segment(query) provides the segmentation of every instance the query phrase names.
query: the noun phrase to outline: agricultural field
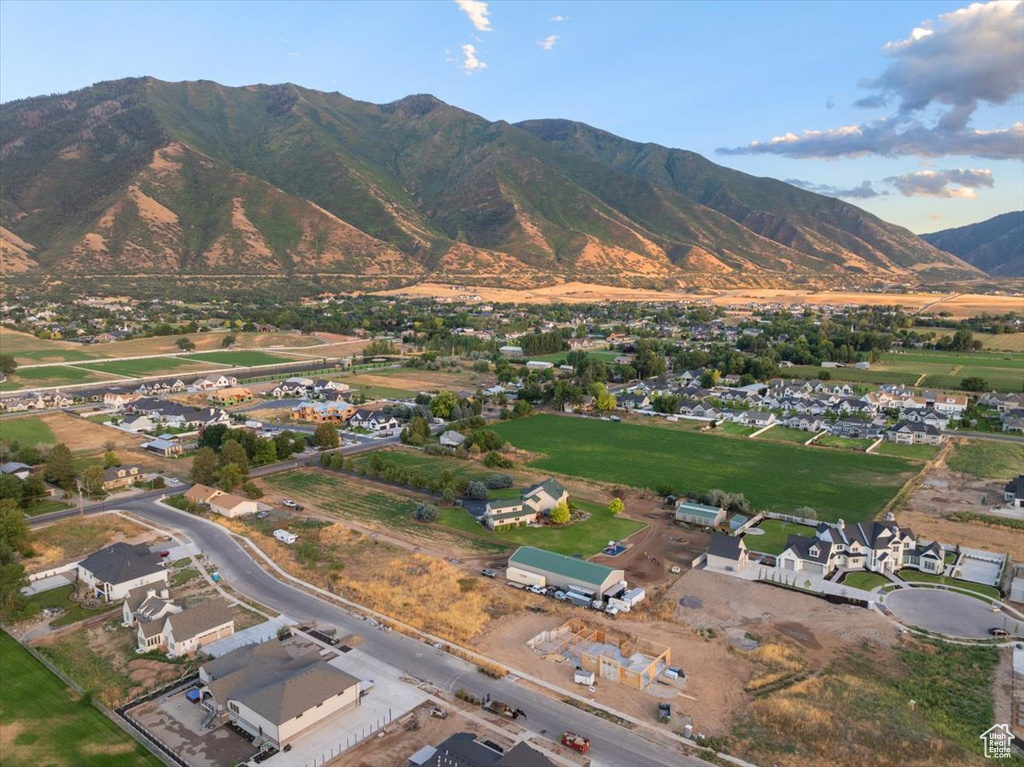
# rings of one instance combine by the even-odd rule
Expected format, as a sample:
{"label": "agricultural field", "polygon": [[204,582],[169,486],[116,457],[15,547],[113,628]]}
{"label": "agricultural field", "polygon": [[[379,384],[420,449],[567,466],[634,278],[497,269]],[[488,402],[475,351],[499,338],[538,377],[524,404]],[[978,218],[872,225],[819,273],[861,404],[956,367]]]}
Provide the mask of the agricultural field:
{"label": "agricultural field", "polygon": [[985,477],[999,479],[1010,479],[1024,472],[1024,444],[977,440],[957,442],[945,462],[951,470],[962,472],[978,477]]}
{"label": "agricultural field", "polygon": [[570,499],[572,503],[590,514],[588,519],[565,526],[556,526],[511,528],[490,532],[483,528],[471,514],[457,507],[441,509],[440,524],[475,535],[484,535],[511,546],[525,545],[538,547],[570,556],[577,555],[588,557],[600,553],[610,540],[622,540],[646,527],[645,523],[612,515],[604,505]]}
{"label": "agricultural field", "polygon": [[[589,357],[611,364],[615,358],[622,356],[632,356],[606,349],[596,349],[594,350],[584,350]],[[565,360],[570,351],[561,352],[537,356],[523,356],[523,363],[530,360],[551,362],[557,364]]]}
{"label": "agricultural field", "polygon": [[802,506],[814,507],[824,520],[860,521],[877,515],[915,471],[915,466],[901,459],[840,451],[807,449],[800,446],[740,439],[718,439],[696,432],[660,430],[632,424],[542,415],[500,423],[493,428],[514,446],[538,455],[528,464],[535,469],[651,489],[665,483],[673,485],[679,493],[696,495],[714,488],[744,494],[755,509],[790,511]]}
{"label": "agricultural field", "polygon": [[809,379],[821,379],[823,375],[827,373],[830,380],[847,382],[867,388],[871,385],[888,384],[896,384],[914,386],[922,374],[918,373],[883,368],[879,365],[873,364],[869,370],[861,370],[853,367],[835,368],[824,368],[812,365],[796,365],[791,368],[786,368],[781,372],[787,377]]}
{"label": "agricultural field", "polygon": [[182,359],[195,360],[212,363],[219,365],[246,366],[254,366],[275,364],[289,362],[294,362],[299,358],[291,356],[284,356],[262,351],[246,350],[235,351],[230,349],[229,351],[220,351],[193,353],[182,357]]}
{"label": "agricultural field", "polygon": [[3,659],[3,683],[0,687],[0,727],[3,731],[3,761],[12,767],[44,765],[77,765],[83,767],[160,767],[163,763],[135,741],[85,699],[78,699],[62,682],[5,632],[0,631],[0,655]]}
{"label": "agricultural field", "polygon": [[763,534],[756,535],[749,532],[744,536],[744,542],[749,550],[767,554],[776,555],[781,554],[790,535],[796,535],[805,537],[814,535],[815,531],[813,527],[774,519],[765,519],[756,529],[763,531]]}
{"label": "agricultural field", "polygon": [[55,444],[56,440],[52,431],[43,419],[36,417],[5,417],[0,422],[0,439],[8,441],[16,441],[24,445]]}
{"label": "agricultural field", "polygon": [[199,373],[211,369],[216,366],[203,362],[191,361],[187,358],[171,357],[151,357],[149,358],[139,358],[89,364],[89,369],[111,373],[116,375],[133,377],[165,374],[177,374],[190,372]]}

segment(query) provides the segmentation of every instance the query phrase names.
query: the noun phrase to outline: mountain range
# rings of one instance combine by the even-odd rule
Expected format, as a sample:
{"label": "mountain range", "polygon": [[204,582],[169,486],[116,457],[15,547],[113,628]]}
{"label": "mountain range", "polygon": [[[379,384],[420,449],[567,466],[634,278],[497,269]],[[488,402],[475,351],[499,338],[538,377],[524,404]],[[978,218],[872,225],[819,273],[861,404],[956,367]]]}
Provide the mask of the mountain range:
{"label": "mountain range", "polygon": [[150,77],[106,82],[72,92],[0,104],[0,234],[4,270],[91,274],[350,275],[363,279],[441,280],[512,285],[567,279],[614,284],[658,281],[692,285],[833,286],[883,282],[911,284],[962,281],[985,276],[972,265],[846,202],[722,167],[693,152],[630,141],[584,124],[564,120],[490,121],[425,95],[413,95],[383,106],[290,85],[227,87],[208,81],[168,83]]}
{"label": "mountain range", "polygon": [[938,248],[953,254],[992,276],[1024,278],[1024,210],[999,215],[979,223],[922,235],[923,239]]}

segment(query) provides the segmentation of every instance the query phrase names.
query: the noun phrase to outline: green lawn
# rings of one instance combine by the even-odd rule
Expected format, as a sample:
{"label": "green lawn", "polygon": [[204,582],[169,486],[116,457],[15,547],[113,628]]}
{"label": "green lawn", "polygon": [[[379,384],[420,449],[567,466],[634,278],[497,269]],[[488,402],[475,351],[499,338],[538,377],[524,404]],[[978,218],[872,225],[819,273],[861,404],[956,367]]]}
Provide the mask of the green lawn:
{"label": "green lawn", "polygon": [[[586,350],[587,356],[611,364],[617,356],[630,356],[623,353],[604,349]],[[545,361],[557,364],[565,361],[569,351],[537,356],[524,356],[523,361],[523,365],[527,361]]]}
{"label": "green lawn", "polygon": [[939,448],[937,446],[921,444],[917,445],[907,445],[894,443],[886,441],[880,444],[873,452],[873,454],[900,457],[913,460],[927,461],[934,457]]}
{"label": "green lawn", "polygon": [[1000,593],[995,587],[960,580],[944,576],[939,576],[910,569],[904,569],[897,572],[898,577],[907,582],[919,583],[938,584],[957,587],[993,599],[1000,599]]}
{"label": "green lawn", "polygon": [[724,422],[711,431],[714,433],[722,433],[730,435],[747,437],[757,431],[759,427],[749,426],[741,424],[729,422]]}
{"label": "green lawn", "polygon": [[916,467],[900,459],[841,451],[807,449],[799,446],[757,440],[721,439],[701,433],[652,428],[640,425],[544,415],[504,422],[492,428],[517,447],[542,455],[530,464],[533,468],[608,482],[651,488],[663,483],[672,484],[680,494],[696,495],[713,488],[744,494],[756,509],[791,511],[804,505],[817,509],[823,520],[861,521],[877,514],[912,475]]}
{"label": "green lawn", "polygon": [[950,469],[981,477],[1004,479],[1010,479],[1024,472],[1024,444],[981,440],[973,440],[963,444],[956,444],[945,462]]}
{"label": "green lawn", "polygon": [[19,368],[4,385],[4,390],[15,389],[37,386],[60,386],[93,382],[109,381],[110,377],[78,367],[70,367],[63,365],[53,365],[34,368]]}
{"label": "green lawn", "polygon": [[252,366],[265,365],[296,361],[296,357],[287,357],[260,351],[241,350],[237,351],[219,351],[195,353],[183,357],[183,359],[196,360],[213,363],[240,366]]}
{"label": "green lawn", "polygon": [[888,579],[876,573],[866,572],[853,572],[846,575],[842,581],[842,585],[866,591],[870,591],[875,588],[890,583]]}
{"label": "green lawn", "polygon": [[184,358],[172,357],[150,357],[152,358],[129,359],[100,363],[89,364],[88,367],[93,370],[101,371],[123,376],[139,376],[156,375],[164,373],[171,374],[190,371],[198,373],[211,368],[209,364]]}
{"label": "green lawn", "polygon": [[757,527],[765,532],[761,535],[752,535],[748,532],[743,539],[748,550],[774,555],[780,554],[785,548],[786,543],[790,535],[797,535],[805,537],[814,535],[815,529],[810,526],[797,524],[780,520],[766,519]]}
{"label": "green lawn", "polygon": [[23,445],[54,444],[56,440],[48,425],[42,419],[35,417],[21,417],[17,418],[5,418],[0,421],[0,439],[11,441],[17,441]]}
{"label": "green lawn", "polygon": [[67,609],[67,613],[50,622],[50,626],[57,627],[69,625],[111,611],[112,607],[107,607],[93,610],[87,609],[80,604],[69,599],[74,592],[76,587],[72,584],[33,595],[26,600],[26,615],[36,615],[43,609],[49,607],[58,607]]}
{"label": "green lawn", "polygon": [[758,441],[770,441],[783,442],[802,445],[814,435],[814,433],[780,426],[776,426],[754,439]]}
{"label": "green lawn", "polygon": [[830,435],[825,435],[812,444],[857,452],[863,452],[876,440],[848,438]]}
{"label": "green lawn", "polygon": [[12,767],[46,765],[74,765],[78,767],[161,767],[162,763],[85,700],[75,700],[63,682],[49,671],[5,632],[0,632],[0,655],[3,671],[0,687],[0,722],[14,737],[3,746],[3,763]]}
{"label": "green lawn", "polygon": [[37,516],[57,511],[65,510],[72,507],[72,504],[60,500],[52,499],[43,499],[30,504],[25,510],[25,514],[29,516]]}
{"label": "green lawn", "polygon": [[873,365],[871,369],[863,370],[852,367],[825,369],[818,366],[808,365],[797,365],[791,368],[787,368],[782,372],[788,377],[810,379],[820,379],[826,372],[830,376],[829,380],[847,382],[854,384],[891,384],[914,385],[921,373],[880,369]]}
{"label": "green lawn", "polygon": [[14,352],[14,357],[31,360],[34,362],[77,362],[95,359],[98,355],[76,349],[64,349],[57,347],[50,349],[42,349],[30,351]]}
{"label": "green lawn", "polygon": [[537,528],[508,528],[492,532],[481,526],[472,515],[458,507],[441,509],[440,524],[475,535],[482,535],[510,545],[529,545],[568,555],[580,554],[586,557],[599,553],[607,544],[608,540],[621,540],[645,527],[645,523],[611,515],[604,505],[572,500],[573,504],[591,513],[587,520],[562,527],[548,526]]}

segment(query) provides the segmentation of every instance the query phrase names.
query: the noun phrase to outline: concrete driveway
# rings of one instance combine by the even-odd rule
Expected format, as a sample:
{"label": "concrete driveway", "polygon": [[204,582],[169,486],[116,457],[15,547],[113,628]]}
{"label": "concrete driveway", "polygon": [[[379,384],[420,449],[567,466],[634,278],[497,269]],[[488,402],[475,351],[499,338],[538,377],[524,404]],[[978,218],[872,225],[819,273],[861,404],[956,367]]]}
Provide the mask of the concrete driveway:
{"label": "concrete driveway", "polygon": [[[884,604],[899,620],[916,627],[954,637],[975,638],[986,638],[990,636],[988,630],[993,627],[1003,628],[1004,616],[992,610],[988,603],[965,594],[932,588],[902,588],[885,595]],[[1012,632],[1015,621],[1009,620],[1006,628]]]}

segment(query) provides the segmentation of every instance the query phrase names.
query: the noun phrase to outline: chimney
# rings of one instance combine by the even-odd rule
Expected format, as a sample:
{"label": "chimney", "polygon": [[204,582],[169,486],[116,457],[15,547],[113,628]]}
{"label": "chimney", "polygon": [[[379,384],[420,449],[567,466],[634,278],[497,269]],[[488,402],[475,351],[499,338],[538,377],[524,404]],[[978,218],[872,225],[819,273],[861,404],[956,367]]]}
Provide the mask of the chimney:
{"label": "chimney", "polygon": [[836,525],[840,530],[844,530],[845,526],[845,521],[841,518],[837,520]]}

